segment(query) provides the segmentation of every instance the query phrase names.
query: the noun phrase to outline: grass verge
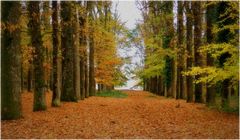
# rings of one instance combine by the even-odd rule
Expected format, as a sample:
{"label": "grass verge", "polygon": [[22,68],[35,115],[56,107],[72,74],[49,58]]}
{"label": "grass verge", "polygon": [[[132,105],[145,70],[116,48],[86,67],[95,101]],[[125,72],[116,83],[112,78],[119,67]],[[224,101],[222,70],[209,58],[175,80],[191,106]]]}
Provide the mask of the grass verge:
{"label": "grass verge", "polygon": [[97,93],[96,96],[101,97],[105,97],[120,98],[126,98],[128,95],[120,91],[114,90],[105,90],[107,91],[102,91]]}

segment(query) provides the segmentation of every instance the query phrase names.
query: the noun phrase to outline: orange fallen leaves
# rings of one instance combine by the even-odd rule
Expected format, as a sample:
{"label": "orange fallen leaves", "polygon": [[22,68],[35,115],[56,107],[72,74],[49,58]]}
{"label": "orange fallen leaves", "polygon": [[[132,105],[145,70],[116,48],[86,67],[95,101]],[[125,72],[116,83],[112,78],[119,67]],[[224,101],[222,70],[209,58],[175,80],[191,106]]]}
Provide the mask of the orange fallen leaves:
{"label": "orange fallen leaves", "polygon": [[32,112],[32,108],[33,98],[32,93],[24,93],[22,97],[23,99],[23,118],[19,120],[5,121],[1,121],[2,125],[2,138],[239,138],[239,132],[238,128],[239,121],[237,115],[218,112],[207,108],[202,104],[185,103],[185,100],[180,100],[168,99],[148,94],[150,93],[139,91],[124,91],[128,94],[127,98],[120,99],[114,98],[92,97],[76,103],[69,103],[64,102],[60,108],[56,108],[50,107],[51,103],[51,93],[47,93],[47,100],[48,110],[40,112]]}

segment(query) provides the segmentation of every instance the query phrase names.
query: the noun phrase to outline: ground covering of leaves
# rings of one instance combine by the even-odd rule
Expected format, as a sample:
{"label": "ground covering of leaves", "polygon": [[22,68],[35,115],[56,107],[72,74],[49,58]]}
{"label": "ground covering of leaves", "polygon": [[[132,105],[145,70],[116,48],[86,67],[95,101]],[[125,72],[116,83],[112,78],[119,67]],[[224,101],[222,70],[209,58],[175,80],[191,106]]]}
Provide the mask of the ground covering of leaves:
{"label": "ground covering of leaves", "polygon": [[147,92],[137,91],[123,91],[129,94],[127,98],[94,97],[91,97],[77,103],[69,102],[64,102],[60,108],[56,108],[50,107],[51,99],[51,94],[47,93],[47,101],[48,107],[47,111],[39,112],[32,112],[33,97],[31,93],[25,93],[22,95],[23,103],[23,118],[19,120],[5,121],[1,121],[1,132],[2,138],[239,138],[239,116],[235,114],[224,113],[209,109],[202,104],[187,103],[183,100],[170,99],[162,97],[158,97]]}

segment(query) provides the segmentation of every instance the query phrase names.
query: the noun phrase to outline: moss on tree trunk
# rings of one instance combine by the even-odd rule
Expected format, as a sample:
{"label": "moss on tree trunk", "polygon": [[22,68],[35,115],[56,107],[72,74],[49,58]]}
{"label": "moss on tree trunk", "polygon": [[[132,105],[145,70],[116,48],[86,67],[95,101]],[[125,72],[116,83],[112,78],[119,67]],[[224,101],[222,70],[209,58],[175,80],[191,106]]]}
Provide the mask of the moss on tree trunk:
{"label": "moss on tree trunk", "polygon": [[1,82],[2,80],[1,89],[1,119],[4,120],[12,119],[16,119],[20,118],[22,114],[21,107],[21,65],[20,32],[20,27],[19,25],[21,13],[21,6],[20,2],[16,2],[4,1],[5,2],[1,2],[2,6],[2,22],[7,25],[7,24],[16,27],[14,30],[10,30],[9,26],[6,26],[6,28],[3,28],[1,32],[2,39],[1,44]]}
{"label": "moss on tree trunk", "polygon": [[44,88],[46,87],[45,82],[46,84],[44,77],[44,70],[43,66],[44,60],[44,51],[41,33],[40,24],[41,26],[40,13],[39,2],[35,1],[31,1],[28,6],[29,14],[29,30],[31,38],[31,44],[35,50],[33,61],[34,69],[34,81],[35,85],[34,96],[34,105],[33,110],[35,111],[46,110],[45,92]]}
{"label": "moss on tree trunk", "polygon": [[52,36],[53,40],[53,75],[53,91],[52,102],[52,106],[56,106],[54,107],[60,106],[61,89],[62,85],[61,76],[62,71],[61,62],[61,54],[60,41],[59,30],[58,15],[59,17],[58,10],[58,6],[57,1],[53,1],[52,4],[53,13],[52,14],[52,20],[53,32]]}

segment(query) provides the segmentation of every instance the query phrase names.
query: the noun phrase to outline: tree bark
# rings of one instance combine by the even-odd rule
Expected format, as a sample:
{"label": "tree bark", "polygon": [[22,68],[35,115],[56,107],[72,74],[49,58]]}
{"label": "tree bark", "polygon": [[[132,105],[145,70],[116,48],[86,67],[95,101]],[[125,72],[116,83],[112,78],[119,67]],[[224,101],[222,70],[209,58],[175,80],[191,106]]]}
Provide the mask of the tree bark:
{"label": "tree bark", "polygon": [[84,54],[85,57],[84,62],[84,66],[85,80],[85,97],[88,98],[89,96],[89,77],[88,73],[89,75],[88,59],[87,50]]}
{"label": "tree bark", "polygon": [[85,76],[86,78],[85,72],[86,58],[87,60],[86,55],[87,51],[86,49],[87,45],[86,40],[86,32],[84,32],[84,30],[86,27],[86,12],[82,13],[83,12],[79,12],[79,19],[80,29],[81,27],[80,32],[80,38],[79,36],[80,45],[81,49],[80,47],[80,91],[81,95],[82,99],[81,97],[82,101],[86,96],[86,91],[85,87],[86,81],[84,80],[86,80]]}
{"label": "tree bark", "polygon": [[[90,27],[89,40],[89,94],[90,96],[94,96],[95,94],[95,81],[94,77],[95,79],[94,72],[94,42],[93,33],[93,29],[94,28]],[[90,1],[87,3],[87,7],[89,14],[90,25],[94,24],[93,23],[92,20],[94,19],[93,14],[93,3],[94,2]]]}
{"label": "tree bark", "polygon": [[89,59],[89,94],[90,96],[94,96],[95,94],[95,87],[94,72],[94,44],[93,39],[94,38],[90,37],[90,44],[89,48],[90,46]]}
{"label": "tree bark", "polygon": [[33,70],[32,65],[33,64],[29,63],[29,67],[27,77],[27,84],[28,92],[32,92],[33,87],[32,85],[32,81],[33,77],[32,79],[33,74]]}
{"label": "tree bark", "polygon": [[2,1],[1,4],[2,7],[1,12],[1,19],[4,24],[14,26],[17,28],[13,30],[12,30],[7,26],[5,26],[7,27],[2,29],[1,34],[2,38],[1,45],[1,82],[2,80],[1,89],[1,119],[4,120],[16,119],[20,118],[22,114],[21,101],[21,57],[20,40],[21,42],[20,33],[20,27],[19,25],[21,13],[21,6],[20,2]]}
{"label": "tree bark", "polygon": [[[77,97],[77,99],[82,99],[80,92],[80,58],[79,51],[80,53],[79,42],[79,31],[80,31],[79,27],[78,12],[77,7],[74,7],[73,13],[74,17],[73,24],[74,29],[73,36],[73,41],[74,53],[73,51],[74,57],[73,63],[74,71],[74,90]],[[75,1],[74,3],[76,4]]]}
{"label": "tree bark", "polygon": [[73,33],[72,21],[73,19],[73,9],[71,5],[72,2],[67,1],[63,1],[62,3],[61,1],[61,15],[62,33],[61,40],[63,61],[62,62],[62,82],[63,88],[62,90],[61,101],[75,101],[75,103],[78,99],[78,95],[76,93],[74,86],[75,79],[74,78],[74,52]]}
{"label": "tree bark", "polygon": [[[206,13],[207,30],[206,28],[207,43],[209,44],[214,42],[214,37],[212,32],[213,28],[213,24],[216,23],[216,6],[212,5],[208,5],[210,6],[207,6]],[[211,85],[210,88],[208,84],[207,86],[207,89],[206,102],[211,105],[215,105],[216,102],[215,99],[216,94],[215,85]],[[212,57],[211,58],[210,54],[207,54],[207,64],[208,66],[212,66],[214,65],[214,61]]]}
{"label": "tree bark", "polygon": [[34,93],[34,104],[33,111],[37,111],[46,110],[46,102],[44,89],[46,88],[44,76],[44,70],[43,66],[44,58],[44,51],[42,39],[41,30],[40,25],[41,27],[40,13],[39,2],[35,1],[30,1],[28,6],[29,14],[29,29],[31,37],[31,43],[33,47],[35,50],[35,52],[33,60],[34,70],[34,83],[35,88]]}
{"label": "tree bark", "polygon": [[179,98],[183,99],[185,92],[184,94],[184,90],[183,77],[181,73],[184,69],[183,70],[184,64],[184,52],[185,50],[183,46],[183,37],[184,39],[183,32],[183,3],[182,1],[178,1],[178,17],[177,15],[178,23],[177,29],[178,43],[177,42],[178,49],[177,64],[177,87],[178,93],[177,91],[178,95],[177,98]]}
{"label": "tree bark", "polygon": [[[43,13],[40,15],[42,15],[41,19],[44,21],[42,21],[43,25],[42,24],[43,28],[43,30],[44,34],[42,38],[48,39],[49,36],[46,33],[50,31],[51,30],[50,19],[50,14],[49,1],[44,1],[42,2],[43,6]],[[45,93],[49,88],[50,90],[50,81],[51,75],[52,75],[50,70],[49,67],[45,67],[44,70],[45,83],[46,87],[45,88]],[[48,65],[51,65],[50,55],[49,53],[50,48],[46,46],[47,45],[49,44],[46,44],[44,47],[44,63]],[[43,39],[43,43],[44,42],[46,41]]]}
{"label": "tree bark", "polygon": [[[197,66],[201,67],[202,65],[202,57],[200,53],[198,50],[201,45],[202,33],[202,19],[201,6],[201,2],[197,1],[198,2],[194,1],[195,2],[192,2],[193,11],[194,23],[194,60],[195,66]],[[199,84],[195,84],[195,102],[202,102],[202,85],[200,82]],[[195,76],[196,79],[200,78],[198,77],[200,76]]]}
{"label": "tree bark", "polygon": [[61,53],[60,40],[59,29],[59,25],[58,16],[59,18],[58,9],[58,5],[57,1],[52,1],[52,7],[53,11],[52,16],[52,22],[53,32],[52,36],[53,40],[53,53],[52,51],[53,59],[53,79],[53,87],[52,106],[56,106],[54,107],[60,106],[61,92],[62,83],[61,78],[62,69],[61,58]]}
{"label": "tree bark", "polygon": [[[193,57],[192,53],[193,55],[192,43],[193,45],[192,40],[192,31],[193,33],[192,27],[193,17],[192,13],[192,9],[190,8],[191,6],[191,2],[187,1],[185,1],[186,15],[186,27],[187,29],[186,36],[187,56],[187,67],[188,71],[192,66]],[[193,96],[194,92],[193,94],[193,78],[192,76],[188,76],[186,77],[187,89],[187,102],[192,102],[194,101]]]}

